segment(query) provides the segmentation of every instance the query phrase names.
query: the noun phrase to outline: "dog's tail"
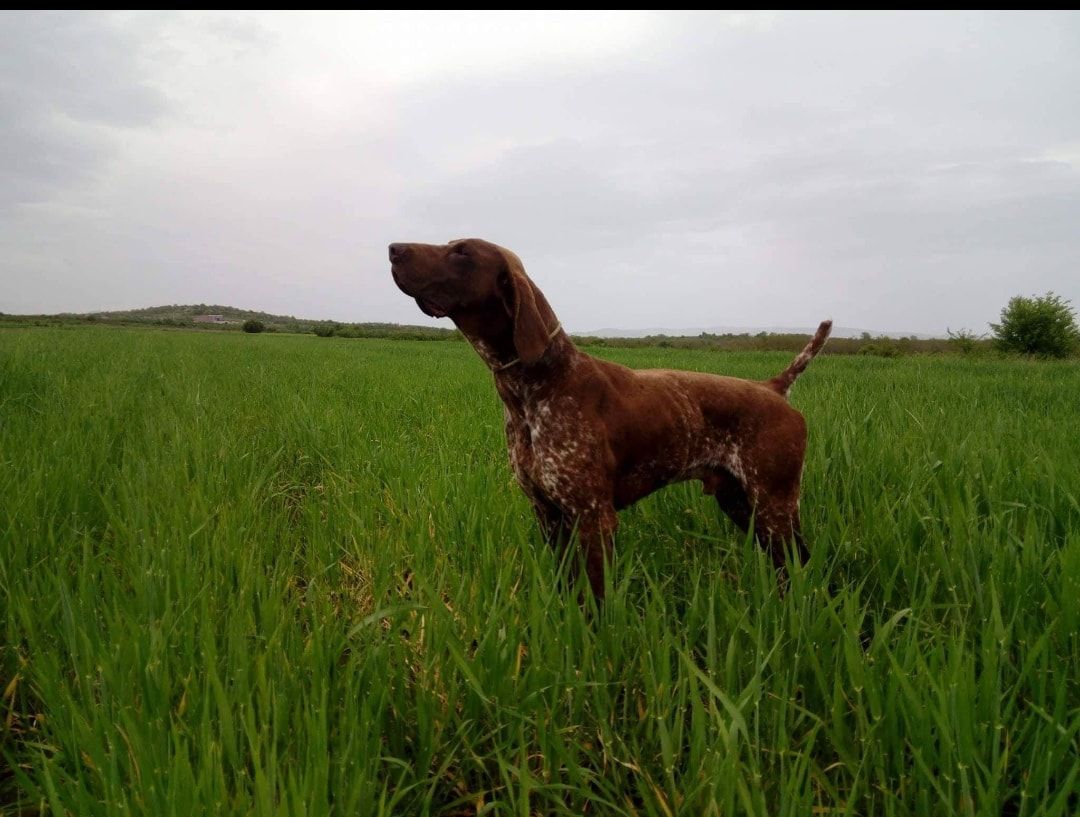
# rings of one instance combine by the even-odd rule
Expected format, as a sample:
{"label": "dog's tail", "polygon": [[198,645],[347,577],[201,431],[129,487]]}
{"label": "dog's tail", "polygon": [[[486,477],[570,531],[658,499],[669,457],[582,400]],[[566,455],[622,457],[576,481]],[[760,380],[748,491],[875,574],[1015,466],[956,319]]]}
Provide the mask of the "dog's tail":
{"label": "dog's tail", "polygon": [[818,354],[825,344],[830,334],[832,327],[832,320],[825,320],[819,326],[814,336],[787,368],[783,372],[767,381],[766,384],[786,398],[791,387],[799,375],[803,373],[813,358]]}

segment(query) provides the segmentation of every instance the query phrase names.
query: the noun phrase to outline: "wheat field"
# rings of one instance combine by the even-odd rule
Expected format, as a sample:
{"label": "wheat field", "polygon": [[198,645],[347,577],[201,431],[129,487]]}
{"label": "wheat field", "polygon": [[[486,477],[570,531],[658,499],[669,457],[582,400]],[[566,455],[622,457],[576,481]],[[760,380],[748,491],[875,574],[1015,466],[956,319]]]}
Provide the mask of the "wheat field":
{"label": "wheat field", "polygon": [[[0,331],[0,729],[0,803],[5,814],[138,815],[822,815],[1076,815],[1080,800],[1080,368],[1073,364],[940,356],[819,358],[792,392],[811,429],[803,498],[804,527],[813,556],[781,598],[769,562],[692,483],[670,487],[622,513],[610,596],[600,610],[582,606],[565,586],[508,468],[500,406],[488,373],[465,344],[86,328]],[[781,370],[789,355],[653,349],[597,351],[633,367],[661,366],[763,378]]]}

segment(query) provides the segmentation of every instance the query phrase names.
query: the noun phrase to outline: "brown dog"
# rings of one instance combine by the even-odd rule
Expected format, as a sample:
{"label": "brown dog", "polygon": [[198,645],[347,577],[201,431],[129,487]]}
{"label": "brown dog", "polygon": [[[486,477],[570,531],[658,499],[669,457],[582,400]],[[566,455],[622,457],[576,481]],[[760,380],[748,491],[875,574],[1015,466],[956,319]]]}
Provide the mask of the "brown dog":
{"label": "brown dog", "polygon": [[561,546],[576,529],[582,547],[588,579],[597,598],[603,596],[605,563],[610,559],[618,511],[667,484],[696,478],[743,531],[753,523],[756,537],[782,571],[785,542],[791,543],[800,562],[809,556],[800,532],[799,496],[806,437],[805,419],[785,400],[791,385],[825,344],[832,321],[822,322],[814,337],[783,373],[764,382],[673,370],[634,370],[581,353],[563,330],[543,294],[528,277],[515,253],[483,240],[469,238],[444,245],[394,243],[388,248],[394,282],[430,316],[451,318],[493,372],[496,388],[503,402],[510,461],[519,484],[532,503],[547,540]]}

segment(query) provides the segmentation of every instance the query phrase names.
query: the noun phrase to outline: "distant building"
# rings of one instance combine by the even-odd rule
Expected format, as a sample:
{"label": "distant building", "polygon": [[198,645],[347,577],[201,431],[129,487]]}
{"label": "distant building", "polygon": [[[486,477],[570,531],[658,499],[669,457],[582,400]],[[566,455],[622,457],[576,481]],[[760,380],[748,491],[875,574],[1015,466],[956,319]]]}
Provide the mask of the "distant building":
{"label": "distant building", "polygon": [[193,321],[199,323],[231,323],[232,321],[227,320],[222,314],[206,314],[204,315],[197,315],[193,317]]}

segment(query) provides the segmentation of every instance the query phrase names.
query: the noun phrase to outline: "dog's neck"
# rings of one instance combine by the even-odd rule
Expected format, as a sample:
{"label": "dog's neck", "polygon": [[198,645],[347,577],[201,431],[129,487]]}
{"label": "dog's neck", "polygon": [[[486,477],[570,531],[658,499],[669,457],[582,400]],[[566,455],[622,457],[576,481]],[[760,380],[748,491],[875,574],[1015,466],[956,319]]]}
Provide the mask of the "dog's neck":
{"label": "dog's neck", "polygon": [[456,325],[494,375],[501,395],[506,390],[522,399],[526,399],[532,390],[531,385],[540,382],[553,382],[554,376],[571,366],[576,356],[580,354],[556,317],[552,314],[547,346],[539,359],[528,362],[521,359],[514,344],[512,323],[503,310],[486,314],[476,313],[451,315]]}
{"label": "dog's neck", "polygon": [[[547,333],[546,343],[543,354],[546,354],[548,346],[549,348],[556,338],[562,331],[562,326],[560,321]],[[506,363],[493,367],[493,371],[497,374],[522,363],[522,357],[516,357]]]}

